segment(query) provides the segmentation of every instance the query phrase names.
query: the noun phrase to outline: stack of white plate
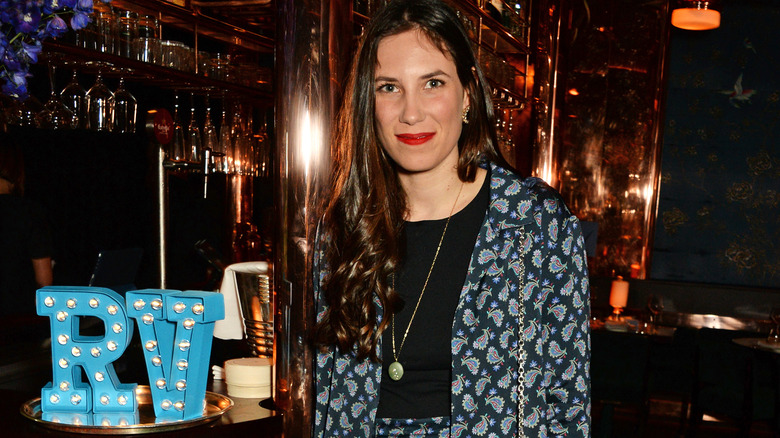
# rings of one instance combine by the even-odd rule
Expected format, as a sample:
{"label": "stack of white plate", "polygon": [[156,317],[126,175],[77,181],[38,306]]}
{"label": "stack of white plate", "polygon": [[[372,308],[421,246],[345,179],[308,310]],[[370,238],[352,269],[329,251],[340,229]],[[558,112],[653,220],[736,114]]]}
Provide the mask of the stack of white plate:
{"label": "stack of white plate", "polygon": [[240,398],[267,398],[271,397],[272,389],[272,375],[273,363],[272,359],[266,358],[250,357],[252,358],[244,358],[232,359],[225,362],[225,379],[227,387],[228,396]]}

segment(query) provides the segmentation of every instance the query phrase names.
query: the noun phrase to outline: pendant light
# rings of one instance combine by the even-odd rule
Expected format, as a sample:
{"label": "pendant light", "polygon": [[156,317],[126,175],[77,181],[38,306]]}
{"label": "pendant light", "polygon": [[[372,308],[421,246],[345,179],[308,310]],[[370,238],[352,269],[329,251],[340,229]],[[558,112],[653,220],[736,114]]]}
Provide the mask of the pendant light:
{"label": "pendant light", "polygon": [[691,30],[710,30],[719,27],[721,18],[719,2],[715,1],[678,0],[673,2],[675,5],[672,12],[671,21],[672,25],[682,29]]}

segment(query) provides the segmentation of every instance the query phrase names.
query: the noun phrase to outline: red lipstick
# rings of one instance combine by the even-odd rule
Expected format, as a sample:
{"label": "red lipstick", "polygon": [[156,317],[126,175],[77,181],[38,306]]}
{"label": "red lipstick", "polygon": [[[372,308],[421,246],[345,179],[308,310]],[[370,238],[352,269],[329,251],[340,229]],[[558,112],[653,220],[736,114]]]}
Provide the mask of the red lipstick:
{"label": "red lipstick", "polygon": [[406,134],[396,134],[397,139],[405,144],[412,145],[419,145],[424,143],[428,141],[434,137],[435,133],[431,132],[426,133]]}

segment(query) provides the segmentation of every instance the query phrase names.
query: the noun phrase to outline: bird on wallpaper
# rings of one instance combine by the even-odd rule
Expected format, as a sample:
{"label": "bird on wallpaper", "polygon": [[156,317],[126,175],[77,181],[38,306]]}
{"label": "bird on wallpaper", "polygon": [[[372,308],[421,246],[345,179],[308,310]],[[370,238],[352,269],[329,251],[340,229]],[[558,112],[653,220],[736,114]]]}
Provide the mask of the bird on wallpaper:
{"label": "bird on wallpaper", "polygon": [[746,38],[743,40],[743,44],[745,48],[745,49],[750,50],[755,54],[757,54],[757,52],[751,41],[748,37],[744,37]]}
{"label": "bird on wallpaper", "polygon": [[743,74],[741,73],[738,77],[736,81],[732,90],[723,90],[718,93],[724,94],[729,96],[729,103],[733,106],[737,108],[741,108],[741,106],[747,103],[750,103],[750,97],[756,93],[756,90],[752,89],[744,89],[742,84]]}

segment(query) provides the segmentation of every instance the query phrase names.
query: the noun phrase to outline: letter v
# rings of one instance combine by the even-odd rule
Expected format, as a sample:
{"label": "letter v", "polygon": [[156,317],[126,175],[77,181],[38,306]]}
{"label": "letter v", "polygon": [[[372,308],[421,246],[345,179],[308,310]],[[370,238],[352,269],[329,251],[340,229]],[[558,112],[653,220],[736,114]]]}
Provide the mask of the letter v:
{"label": "letter v", "polygon": [[128,315],[137,321],[147,369],[155,415],[159,419],[176,420],[196,418],[203,415],[214,321],[224,319],[224,302],[221,294],[213,292],[145,289],[126,293]]}

